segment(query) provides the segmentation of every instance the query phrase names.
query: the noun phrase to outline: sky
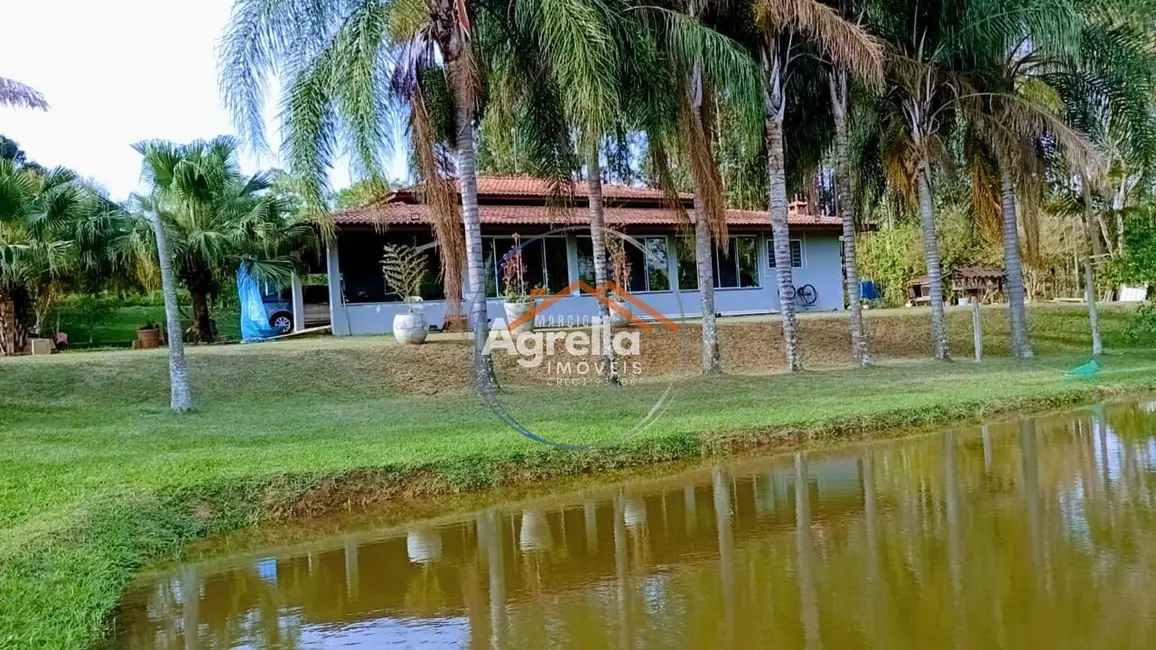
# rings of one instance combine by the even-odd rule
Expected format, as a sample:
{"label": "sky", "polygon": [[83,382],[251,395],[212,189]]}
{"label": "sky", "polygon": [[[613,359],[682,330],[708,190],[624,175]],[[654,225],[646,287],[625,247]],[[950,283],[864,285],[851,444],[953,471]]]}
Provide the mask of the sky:
{"label": "sky", "polygon": [[[140,156],[130,148],[135,141],[160,138],[180,142],[235,133],[228,110],[223,107],[217,81],[217,47],[229,16],[233,0],[0,0],[0,12],[3,16],[4,47],[0,57],[0,74],[38,89],[52,106],[45,112],[0,107],[0,133],[18,142],[30,158],[47,167],[63,165],[97,181],[118,201],[140,188]],[[246,173],[281,164],[277,154],[243,152],[239,162]],[[330,178],[334,188],[349,185],[348,164],[338,164]],[[403,160],[394,159],[388,172],[391,177],[405,176]],[[276,124],[272,101],[266,115],[270,126]],[[278,139],[275,127],[268,132],[275,151]]]}

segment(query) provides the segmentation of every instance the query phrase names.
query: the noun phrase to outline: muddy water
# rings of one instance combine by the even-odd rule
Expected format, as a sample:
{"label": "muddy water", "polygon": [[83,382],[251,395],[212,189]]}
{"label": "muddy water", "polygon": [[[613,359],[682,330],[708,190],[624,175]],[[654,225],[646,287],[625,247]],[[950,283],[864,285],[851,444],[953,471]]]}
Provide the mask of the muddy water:
{"label": "muddy water", "polygon": [[306,540],[165,569],[145,575],[124,597],[116,648],[377,648],[381,647],[606,648],[1156,648],[1156,401],[1112,405],[822,453],[801,454],[706,467],[665,478],[497,506],[465,516]]}

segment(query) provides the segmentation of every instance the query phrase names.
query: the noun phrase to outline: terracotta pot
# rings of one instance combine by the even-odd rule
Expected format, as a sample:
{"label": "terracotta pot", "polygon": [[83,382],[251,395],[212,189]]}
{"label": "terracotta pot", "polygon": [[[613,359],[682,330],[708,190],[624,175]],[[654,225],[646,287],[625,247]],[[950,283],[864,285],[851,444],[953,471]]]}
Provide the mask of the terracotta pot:
{"label": "terracotta pot", "polygon": [[161,347],[161,331],[159,328],[153,329],[145,329],[143,328],[138,330],[138,339],[140,342],[140,349],[152,349]]}

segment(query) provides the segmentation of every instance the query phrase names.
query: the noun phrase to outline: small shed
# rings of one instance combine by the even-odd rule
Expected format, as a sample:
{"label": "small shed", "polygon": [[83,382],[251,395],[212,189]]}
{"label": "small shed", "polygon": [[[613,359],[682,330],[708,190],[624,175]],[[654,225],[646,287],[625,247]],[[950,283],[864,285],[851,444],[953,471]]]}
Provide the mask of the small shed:
{"label": "small shed", "polygon": [[[973,296],[983,302],[994,302],[1004,291],[1005,273],[1003,269],[992,267],[959,267],[946,276],[945,280],[950,283],[950,290],[945,296],[949,301],[952,297]],[[911,280],[908,285],[908,293],[909,303],[914,305],[930,303],[930,284],[926,275]]]}

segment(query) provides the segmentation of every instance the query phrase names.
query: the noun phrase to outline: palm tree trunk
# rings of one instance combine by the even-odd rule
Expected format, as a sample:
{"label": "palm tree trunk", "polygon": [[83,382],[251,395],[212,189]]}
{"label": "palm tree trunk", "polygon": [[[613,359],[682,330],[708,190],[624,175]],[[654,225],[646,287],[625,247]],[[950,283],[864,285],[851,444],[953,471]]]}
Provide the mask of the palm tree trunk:
{"label": "palm tree trunk", "polygon": [[785,161],[782,124],[773,114],[766,117],[766,144],[768,155],[768,176],[770,199],[770,215],[772,228],[774,256],[778,281],[778,292],[782,317],[784,341],[788,371],[796,371],[801,369],[798,345],[798,326],[795,308],[795,297],[789,239],[788,214],[785,175]]}
{"label": "palm tree trunk", "polygon": [[721,360],[713,286],[714,278],[712,238],[706,212],[697,186],[694,195],[695,244],[698,287],[701,303],[702,339],[702,370],[704,375],[721,374]]}
{"label": "palm tree trunk", "polygon": [[1009,304],[1009,311],[1012,355],[1021,358],[1030,358],[1033,354],[1027,329],[1027,324],[1022,264],[1019,248],[1014,186],[1011,174],[1006,164],[1001,162],[1000,166],[1003,222],[1002,221],[1007,296]]}
{"label": "palm tree trunk", "polygon": [[1096,289],[1092,257],[1095,247],[1095,242],[1097,234],[1095,230],[1095,219],[1092,208],[1091,190],[1086,173],[1080,177],[1084,202],[1084,258],[1083,263],[1084,269],[1085,299],[1087,304],[1092,341],[1092,348],[1093,356],[1100,356],[1103,351],[1102,341],[1098,325],[1098,314],[1096,304]]}
{"label": "palm tree trunk", "polygon": [[941,360],[950,360],[945,318],[943,283],[941,263],[938,247],[933,200],[928,176],[929,172],[925,162],[921,162],[917,174],[917,180],[920,208],[922,235],[930,290],[931,322],[931,330],[934,358]]}
{"label": "palm tree trunk", "polygon": [[208,294],[207,290],[198,287],[189,289],[192,302],[193,319],[192,338],[195,342],[212,343],[214,338],[210,316]]}
{"label": "palm tree trunk", "polygon": [[[609,282],[606,253],[602,189],[600,170],[600,152],[598,140],[591,145],[587,166],[587,181],[589,197],[588,201],[592,247],[593,252],[596,289],[600,291]],[[614,366],[615,361],[612,340],[611,316],[608,302],[598,300],[602,344],[606,365],[606,375],[613,382],[617,382],[617,373]],[[630,287],[618,287],[625,292]]]}
{"label": "palm tree trunk", "polygon": [[170,380],[170,406],[173,411],[184,412],[192,409],[192,401],[189,385],[187,363],[184,350],[184,340],[180,321],[175,278],[172,266],[172,258],[168,249],[167,238],[159,217],[154,215],[150,219],[154,230],[161,276],[166,315]]}
{"label": "palm tree trunk", "polygon": [[828,76],[835,126],[836,160],[836,179],[838,206],[842,221],[843,243],[843,258],[845,289],[850,312],[853,360],[860,366],[867,366],[870,362],[864,330],[856,256],[856,235],[853,197],[852,176],[850,171],[848,135],[846,126],[848,75],[845,71],[832,70]]}
{"label": "palm tree trunk", "polygon": [[475,333],[475,351],[476,357],[475,380],[479,388],[491,389],[497,386],[491,355],[483,349],[486,338],[488,326],[484,255],[480,227],[480,221],[477,197],[476,156],[474,139],[473,114],[471,107],[473,94],[468,76],[462,68],[464,64],[460,58],[446,64],[453,88],[457,130],[456,143],[457,171],[461,187],[460,191],[466,242],[466,254],[470,297],[469,316]]}

